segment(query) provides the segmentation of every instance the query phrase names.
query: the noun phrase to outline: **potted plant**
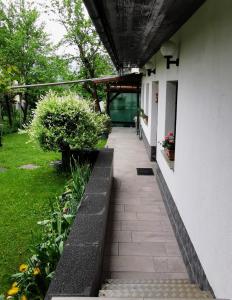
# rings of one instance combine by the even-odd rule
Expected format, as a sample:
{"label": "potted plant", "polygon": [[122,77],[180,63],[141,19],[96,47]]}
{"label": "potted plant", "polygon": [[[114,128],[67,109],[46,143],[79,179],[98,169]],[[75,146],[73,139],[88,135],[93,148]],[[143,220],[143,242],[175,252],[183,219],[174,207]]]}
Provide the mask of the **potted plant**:
{"label": "potted plant", "polygon": [[165,138],[163,142],[162,141],[162,145],[165,150],[165,152],[169,160],[174,161],[175,157],[175,138],[173,133],[171,132],[170,131],[166,137],[165,135]]}
{"label": "potted plant", "polygon": [[141,107],[140,111],[140,115],[143,119],[145,124],[148,124],[148,116],[145,114],[143,109]]}

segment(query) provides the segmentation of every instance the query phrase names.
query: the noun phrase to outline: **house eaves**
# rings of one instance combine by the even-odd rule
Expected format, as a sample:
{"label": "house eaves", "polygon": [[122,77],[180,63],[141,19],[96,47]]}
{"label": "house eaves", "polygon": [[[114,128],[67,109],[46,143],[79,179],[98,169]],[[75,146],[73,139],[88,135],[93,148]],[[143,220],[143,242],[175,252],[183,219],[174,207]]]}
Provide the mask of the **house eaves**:
{"label": "house eaves", "polygon": [[194,13],[205,1],[205,0],[117,0],[83,0],[96,29],[114,64],[117,69],[122,69],[128,67],[142,67],[159,49],[162,43],[170,38]]}

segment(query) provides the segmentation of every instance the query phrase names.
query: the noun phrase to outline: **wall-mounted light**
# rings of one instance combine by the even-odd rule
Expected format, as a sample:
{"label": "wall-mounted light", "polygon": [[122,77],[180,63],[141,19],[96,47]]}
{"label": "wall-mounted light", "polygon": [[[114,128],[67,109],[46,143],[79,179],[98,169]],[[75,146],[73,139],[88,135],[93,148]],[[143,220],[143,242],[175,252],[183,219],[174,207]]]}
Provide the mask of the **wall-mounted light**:
{"label": "wall-mounted light", "polygon": [[171,59],[176,55],[177,51],[177,48],[174,42],[170,41],[166,41],[161,47],[160,50],[162,55],[166,58],[167,62],[166,66],[168,70],[169,68],[170,70],[170,65],[173,64],[177,66],[179,66],[179,58],[175,59]]}
{"label": "wall-mounted light", "polygon": [[156,69],[147,69],[147,73],[149,77],[150,76],[152,72],[155,76],[156,72]]}
{"label": "wall-mounted light", "polygon": [[145,64],[145,68],[147,72],[147,75],[150,76],[151,76],[152,72],[155,76],[156,72],[156,68],[155,70],[154,66],[152,62],[149,62]]}

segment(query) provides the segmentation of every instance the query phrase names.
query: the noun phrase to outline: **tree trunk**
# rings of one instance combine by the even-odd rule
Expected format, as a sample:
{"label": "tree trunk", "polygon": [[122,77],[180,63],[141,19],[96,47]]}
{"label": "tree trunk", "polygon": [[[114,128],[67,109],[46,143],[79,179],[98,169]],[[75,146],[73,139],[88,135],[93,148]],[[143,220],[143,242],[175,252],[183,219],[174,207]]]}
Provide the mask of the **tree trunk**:
{"label": "tree trunk", "polygon": [[[80,52],[80,57],[82,62],[89,74],[90,79],[95,77],[95,72],[93,67],[88,59],[85,55],[85,53],[81,45],[79,43],[78,47]],[[91,93],[94,101],[95,111],[99,112],[101,111],[100,108],[98,95],[97,91],[97,87],[95,83],[93,83],[93,88],[89,87],[86,87],[89,85],[85,85],[86,90]]]}
{"label": "tree trunk", "polygon": [[95,83],[94,82],[93,93],[93,97],[95,105],[95,111],[97,112],[101,112],[99,101],[97,90],[97,87]]}
{"label": "tree trunk", "polygon": [[63,171],[70,171],[71,157],[71,153],[69,148],[65,148],[67,149],[63,149],[61,152],[62,156],[62,167]]}
{"label": "tree trunk", "polygon": [[93,98],[94,102],[95,111],[99,112],[101,111],[100,108],[99,100],[97,91],[97,87],[95,83],[93,87],[93,89],[89,84],[85,83],[83,84],[85,85],[83,85],[86,91],[91,94],[92,98]]}
{"label": "tree trunk", "polygon": [[25,106],[26,107],[22,108],[23,116],[23,124],[26,124],[27,118],[28,107],[28,103],[25,99]]}
{"label": "tree trunk", "polygon": [[12,113],[11,108],[10,99],[9,95],[5,94],[5,98],[4,96],[5,100],[6,107],[8,118],[8,119],[10,127],[12,127],[13,123],[12,117]]}

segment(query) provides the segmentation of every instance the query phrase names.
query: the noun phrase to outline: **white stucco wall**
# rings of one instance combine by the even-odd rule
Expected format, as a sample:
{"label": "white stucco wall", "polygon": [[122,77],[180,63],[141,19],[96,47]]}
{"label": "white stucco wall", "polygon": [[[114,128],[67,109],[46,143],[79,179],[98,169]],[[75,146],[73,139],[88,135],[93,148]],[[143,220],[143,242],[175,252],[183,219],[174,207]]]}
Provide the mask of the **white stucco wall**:
{"label": "white stucco wall", "polygon": [[[171,70],[166,70],[165,60],[160,54],[156,54],[156,63],[157,75],[142,79],[146,82],[159,81],[158,121],[157,140],[161,141],[165,133],[165,121],[166,81],[171,80],[178,80],[177,125],[176,138],[175,168],[172,172],[161,153],[161,147],[158,143],[157,156],[157,161],[168,185],[211,286],[217,298],[232,298],[232,0],[208,0],[180,30],[173,38],[180,43],[180,67],[171,66]],[[149,129],[146,133],[149,138]]]}
{"label": "white stucco wall", "polygon": [[[146,125],[145,123],[142,118],[141,118],[140,122],[144,132],[148,141],[151,146],[156,146],[157,140],[157,125],[158,103],[154,100],[156,100],[155,94],[156,90],[158,94],[158,86],[153,84],[156,82],[154,75],[150,75],[152,76],[147,76],[143,78],[143,82],[141,95],[142,103],[147,104],[141,108],[144,108],[144,114],[145,112],[148,116],[148,122]],[[149,93],[147,93],[147,92],[149,88]]]}

